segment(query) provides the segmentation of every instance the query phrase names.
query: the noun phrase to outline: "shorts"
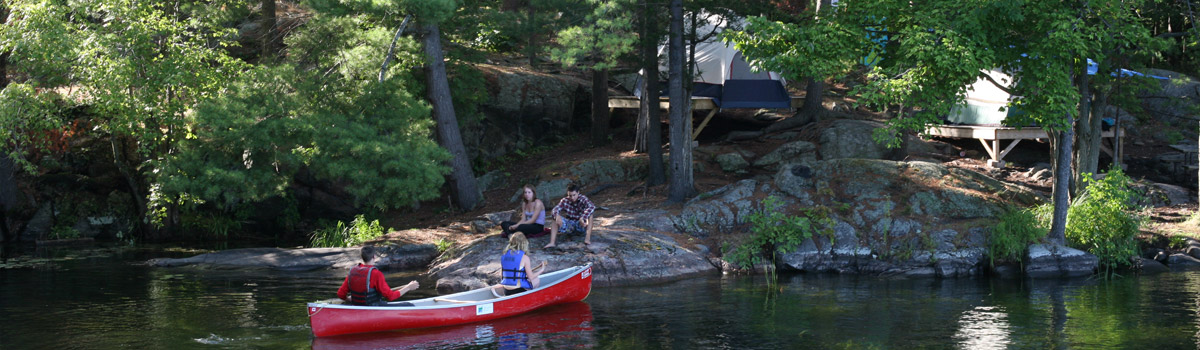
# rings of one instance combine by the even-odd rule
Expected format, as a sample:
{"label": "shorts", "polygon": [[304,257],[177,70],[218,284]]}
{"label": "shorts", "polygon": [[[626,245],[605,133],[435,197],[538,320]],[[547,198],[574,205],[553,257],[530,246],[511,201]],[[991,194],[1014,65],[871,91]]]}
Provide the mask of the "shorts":
{"label": "shorts", "polygon": [[516,289],[505,289],[505,296],[513,295],[525,292],[528,290],[524,288],[518,288]]}
{"label": "shorts", "polygon": [[586,230],[583,226],[580,220],[575,220],[566,218],[562,218],[562,224],[559,228],[559,233],[565,234],[575,232],[586,232]]}

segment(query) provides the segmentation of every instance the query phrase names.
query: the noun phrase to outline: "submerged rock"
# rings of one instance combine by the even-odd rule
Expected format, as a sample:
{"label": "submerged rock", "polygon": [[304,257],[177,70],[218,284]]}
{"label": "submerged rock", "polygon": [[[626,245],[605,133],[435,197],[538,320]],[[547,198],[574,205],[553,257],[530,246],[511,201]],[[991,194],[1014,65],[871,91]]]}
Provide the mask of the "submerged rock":
{"label": "submerged rock", "polygon": [[[147,262],[149,266],[172,267],[192,265],[207,267],[236,269],[241,268],[264,268],[286,270],[310,270],[326,268],[347,269],[356,265],[362,261],[359,247],[345,248],[251,248],[226,250],[179,259],[167,258],[153,259]],[[425,266],[437,256],[438,252],[434,244],[411,244],[405,245],[385,244],[378,246],[376,266],[394,269],[404,269]]]}
{"label": "submerged rock", "polygon": [[1167,259],[1167,265],[1173,270],[1193,270],[1200,269],[1200,259],[1195,258],[1185,254],[1177,253],[1170,255]]}
{"label": "submerged rock", "polygon": [[1080,250],[1060,245],[1035,244],[1030,246],[1024,265],[1027,276],[1035,278],[1074,277],[1090,275],[1096,270],[1099,260],[1096,256]]}
{"label": "submerged rock", "polygon": [[1165,272],[1169,272],[1170,268],[1163,264],[1155,260],[1142,257],[1136,257],[1134,263],[1134,267],[1142,274],[1155,274]]}

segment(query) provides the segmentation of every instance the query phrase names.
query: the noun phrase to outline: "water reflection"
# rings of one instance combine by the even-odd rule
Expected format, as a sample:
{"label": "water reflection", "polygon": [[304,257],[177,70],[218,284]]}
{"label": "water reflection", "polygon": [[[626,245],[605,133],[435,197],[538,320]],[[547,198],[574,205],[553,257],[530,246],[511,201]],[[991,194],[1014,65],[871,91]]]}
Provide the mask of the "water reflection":
{"label": "water reflection", "polygon": [[[151,268],[141,263],[151,257],[188,255],[157,249],[98,248],[17,252],[0,271],[0,316],[9,321],[0,326],[0,349],[117,348],[150,349],[276,349],[327,348],[377,349],[408,348],[461,349],[594,347],[608,349],[994,349],[1195,349],[1200,348],[1200,271],[1110,279],[1034,280],[967,279],[945,280],[832,275],[785,275],[769,287],[761,276],[715,276],[650,286],[595,289],[585,303],[557,306],[506,319],[452,327],[313,340],[303,303],[332,297],[346,275],[344,269],[297,272],[187,268]],[[409,280],[424,271],[388,272],[388,280]],[[432,287],[414,292],[413,298],[433,296]]]}
{"label": "water reflection", "polygon": [[955,336],[960,348],[985,350],[996,349],[1006,349],[1010,343],[1008,318],[1002,307],[984,306],[979,306],[963,313],[958,322],[958,330]]}
{"label": "water reflection", "polygon": [[596,341],[592,324],[593,320],[591,307],[585,301],[566,304],[556,305],[515,316],[489,321],[445,327],[315,338],[312,343],[313,349],[327,350],[354,349],[449,349],[470,346],[495,346],[501,349],[556,348],[563,346],[591,348]]}

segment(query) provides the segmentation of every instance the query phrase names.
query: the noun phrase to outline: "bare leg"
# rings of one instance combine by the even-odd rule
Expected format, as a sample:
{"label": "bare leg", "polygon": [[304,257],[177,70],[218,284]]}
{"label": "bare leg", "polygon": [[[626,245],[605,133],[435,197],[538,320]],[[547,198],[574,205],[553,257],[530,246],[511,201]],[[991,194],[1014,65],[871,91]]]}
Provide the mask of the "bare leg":
{"label": "bare leg", "polygon": [[588,223],[585,228],[586,233],[585,236],[585,243],[586,245],[590,245],[590,237],[592,230],[592,220],[595,218],[590,218],[592,219],[588,219]]}
{"label": "bare leg", "polygon": [[551,228],[551,238],[549,243],[542,248],[549,248],[554,247],[558,230],[561,225],[562,220],[561,215],[556,214],[554,223]]}

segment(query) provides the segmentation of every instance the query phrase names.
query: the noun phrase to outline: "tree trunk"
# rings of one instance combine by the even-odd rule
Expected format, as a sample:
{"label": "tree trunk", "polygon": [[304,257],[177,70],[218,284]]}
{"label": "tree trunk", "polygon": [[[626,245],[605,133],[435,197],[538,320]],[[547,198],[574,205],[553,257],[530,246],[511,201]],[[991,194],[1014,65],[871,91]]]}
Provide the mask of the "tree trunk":
{"label": "tree trunk", "polygon": [[[1072,193],[1076,195],[1085,190],[1083,179],[1085,173],[1097,174],[1098,169],[1102,127],[1102,113],[1093,113],[1092,98],[1088,75],[1082,74],[1078,82],[1078,88],[1080,93],[1079,116],[1075,125],[1077,129],[1076,148],[1076,155],[1074,159],[1074,166]],[[1095,104],[1097,108],[1102,108],[1103,102]]]}
{"label": "tree trunk", "polygon": [[125,179],[126,183],[129,187],[130,195],[134,202],[138,216],[141,220],[136,224],[137,236],[143,239],[153,241],[157,239],[157,231],[153,225],[149,225],[150,220],[149,213],[148,200],[146,196],[142,195],[141,183],[136,175],[134,170],[127,166],[124,147],[121,146],[123,142],[117,135],[109,135],[111,145],[114,157],[114,165]]}
{"label": "tree trunk", "polygon": [[[824,77],[806,77],[806,91],[804,103],[800,110],[800,115],[815,121],[826,111],[822,102],[822,97],[825,90]],[[816,7],[814,12],[818,18],[825,16],[832,8],[831,0],[815,0],[813,4]]]}
{"label": "tree trunk", "polygon": [[643,7],[642,20],[642,46],[643,72],[644,76],[642,88],[643,93],[640,100],[638,138],[646,142],[641,145],[644,151],[648,153],[649,167],[649,176],[647,180],[647,186],[655,186],[666,182],[662,156],[661,124],[659,114],[658,60],[657,51],[657,42],[655,32],[657,14],[649,8],[649,0],[640,0]]}
{"label": "tree trunk", "polygon": [[[15,174],[16,166],[9,156],[7,151],[0,150],[0,241],[9,242],[14,235],[9,233],[9,226],[7,214],[10,210],[15,209],[16,203],[16,189]],[[0,90],[4,89],[9,83],[7,76],[7,67],[9,52],[0,53]],[[9,15],[9,11],[7,5],[7,1],[0,4],[0,25],[6,25]]]}
{"label": "tree trunk", "polygon": [[607,85],[608,75],[608,69],[594,69],[592,73],[592,103],[591,114],[592,118],[591,133],[591,142],[593,146],[602,146],[608,144],[610,115],[607,103],[608,93]]}
{"label": "tree trunk", "polygon": [[449,161],[451,172],[449,179],[455,204],[463,211],[473,210],[480,202],[481,195],[478,189],[469,158],[462,141],[445,69],[439,30],[436,24],[427,24],[425,27],[424,48],[429,60],[428,71],[426,75],[428,96],[432,106],[432,112],[435,119],[439,144],[450,152],[452,157]]}
{"label": "tree trunk", "polygon": [[277,24],[275,0],[261,0],[261,8],[263,16],[261,29],[263,30],[260,60],[268,59],[274,56],[274,39],[273,31]]}
{"label": "tree trunk", "polygon": [[[10,55],[11,51],[5,51],[0,54],[0,89],[7,87],[9,81],[7,74],[8,59]],[[0,3],[0,24],[6,25],[9,17],[10,11],[7,5],[7,1],[3,3]]]}
{"label": "tree trunk", "polygon": [[[687,63],[684,78],[684,87],[690,91],[694,86],[694,81],[696,77],[697,62],[695,57],[697,45],[697,22],[696,13],[694,12],[689,16],[690,24],[691,24],[690,29],[686,32],[688,36],[688,48]],[[688,96],[690,100],[690,94]]]}
{"label": "tree trunk", "polygon": [[691,152],[691,112],[689,95],[684,88],[684,56],[682,0],[672,0],[670,4],[671,21],[670,26],[669,60],[670,108],[669,116],[670,122],[670,151],[671,177],[668,196],[668,202],[683,202],[694,193]]}
{"label": "tree trunk", "polygon": [[640,13],[638,13],[639,37],[642,79],[636,88],[642,91],[639,100],[639,111],[636,128],[634,149],[635,153],[647,152],[648,135],[651,118],[651,110],[657,112],[657,102],[657,92],[650,89],[651,81],[657,81],[657,57],[655,47],[657,43],[650,29],[652,15],[647,0],[639,0]]}
{"label": "tree trunk", "polygon": [[536,16],[534,7],[531,2],[526,8],[526,25],[528,29],[528,39],[526,47],[526,53],[529,64],[530,67],[534,67],[536,63],[536,38],[538,29],[535,20],[535,16]]}
{"label": "tree trunk", "polygon": [[820,79],[811,77],[807,77],[806,92],[804,103],[800,110],[800,114],[808,119],[816,120],[826,111],[822,102],[823,93],[825,89],[824,82]]}
{"label": "tree trunk", "polygon": [[1050,243],[1065,245],[1065,233],[1068,209],[1070,202],[1069,194],[1071,175],[1070,171],[1072,150],[1072,140],[1074,136],[1073,128],[1068,127],[1064,131],[1056,132],[1051,139],[1055,154],[1054,175],[1054,181],[1052,194],[1053,212],[1051,228],[1047,237]]}
{"label": "tree trunk", "polygon": [[7,217],[7,213],[16,208],[16,195],[17,191],[15,175],[16,167],[12,160],[5,151],[0,151],[0,241],[9,242],[15,235],[10,233]]}

